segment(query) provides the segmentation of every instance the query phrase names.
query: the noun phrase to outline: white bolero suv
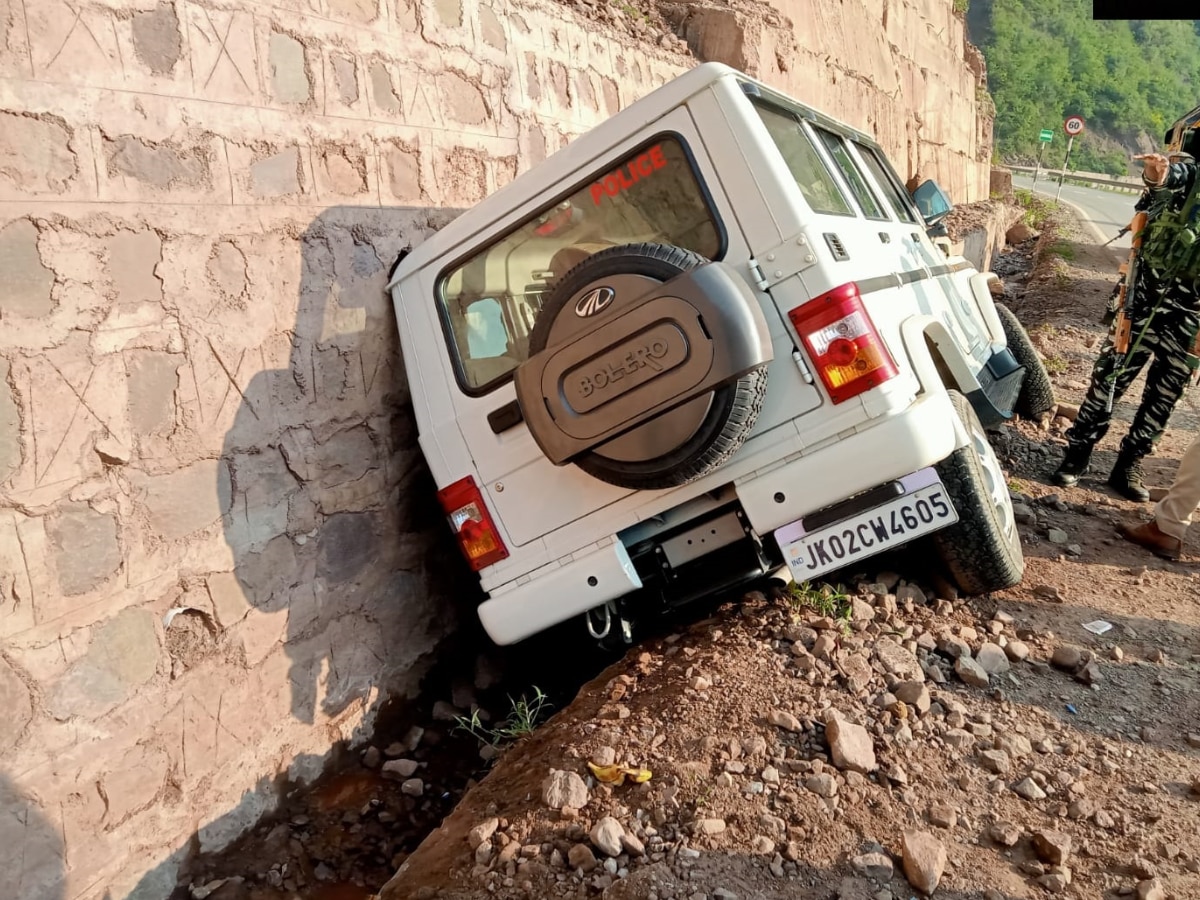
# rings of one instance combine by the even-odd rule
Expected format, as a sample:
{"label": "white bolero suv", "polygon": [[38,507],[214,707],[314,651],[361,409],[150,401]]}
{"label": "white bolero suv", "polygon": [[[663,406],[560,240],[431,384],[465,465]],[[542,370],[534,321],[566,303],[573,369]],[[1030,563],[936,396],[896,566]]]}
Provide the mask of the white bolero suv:
{"label": "white bolero suv", "polygon": [[873,139],[720,64],[704,64],[652,92],[465,213],[396,262],[390,283],[421,444],[452,528],[487,595],[478,614],[493,641],[509,645],[578,615],[596,639],[629,638],[636,617],[746,582],[786,566],[795,580],[805,582],[919,538],[931,547],[964,592],[979,593],[1011,586],[1022,578],[1024,561],[1004,475],[984,431],[1017,412],[1035,416],[1054,404],[1047,376],[1017,319],[993,301],[987,274],[941,252],[927,234],[951,207],[938,185],[928,181],[911,197]]}

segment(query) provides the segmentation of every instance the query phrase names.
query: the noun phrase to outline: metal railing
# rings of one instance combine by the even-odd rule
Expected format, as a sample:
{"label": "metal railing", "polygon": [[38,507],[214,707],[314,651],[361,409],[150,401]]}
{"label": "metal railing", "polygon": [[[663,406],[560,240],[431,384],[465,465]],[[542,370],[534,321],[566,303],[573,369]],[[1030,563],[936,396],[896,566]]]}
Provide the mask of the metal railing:
{"label": "metal railing", "polygon": [[[1117,190],[1140,193],[1145,187],[1141,180],[1107,175],[1095,175],[1067,171],[1064,177],[1064,182],[1070,182],[1094,185]],[[1049,182],[1057,182],[1062,171],[1045,168],[1041,168],[1039,177],[1039,181],[1044,179]],[[1030,174],[1035,172],[1035,167],[1011,165],[1003,167],[1015,172]]]}

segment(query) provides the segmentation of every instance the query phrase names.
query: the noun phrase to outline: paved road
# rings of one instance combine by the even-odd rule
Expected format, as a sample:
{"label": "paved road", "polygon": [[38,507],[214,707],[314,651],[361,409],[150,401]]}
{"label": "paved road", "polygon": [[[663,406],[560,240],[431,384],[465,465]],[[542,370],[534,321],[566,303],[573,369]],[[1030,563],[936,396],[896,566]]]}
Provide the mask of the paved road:
{"label": "paved road", "polygon": [[[1131,193],[1108,191],[1064,183],[1061,194],[1061,200],[1077,208],[1086,224],[1104,236],[1096,243],[1102,243],[1117,234],[1120,229],[1128,224],[1133,215],[1133,207],[1138,195]],[[1040,194],[1046,194],[1053,199],[1058,191],[1057,181],[1040,177],[1035,187],[1031,176],[1013,172],[1014,187],[1032,188]],[[1113,242],[1110,247],[1127,249],[1131,247],[1131,236],[1127,234]]]}

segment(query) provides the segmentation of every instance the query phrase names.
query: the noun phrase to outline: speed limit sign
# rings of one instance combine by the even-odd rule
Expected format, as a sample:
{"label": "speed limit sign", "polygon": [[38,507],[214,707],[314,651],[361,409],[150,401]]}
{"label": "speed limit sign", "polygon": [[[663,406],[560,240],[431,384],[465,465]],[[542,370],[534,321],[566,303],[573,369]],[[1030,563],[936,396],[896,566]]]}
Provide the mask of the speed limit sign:
{"label": "speed limit sign", "polygon": [[1085,123],[1082,117],[1078,116],[1069,116],[1064,123],[1064,131],[1069,136],[1075,136],[1083,132]]}

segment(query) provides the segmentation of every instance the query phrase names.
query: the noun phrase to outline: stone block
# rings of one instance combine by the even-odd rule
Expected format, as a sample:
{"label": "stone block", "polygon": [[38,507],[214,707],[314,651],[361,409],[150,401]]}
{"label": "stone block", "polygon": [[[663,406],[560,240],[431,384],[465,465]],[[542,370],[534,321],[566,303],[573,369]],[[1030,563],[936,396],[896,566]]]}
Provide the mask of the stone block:
{"label": "stone block", "polygon": [[[0,312],[5,316],[41,317],[49,314],[53,308],[52,291],[56,275],[44,264],[38,248],[38,230],[30,220],[25,218],[13,221],[0,230],[0,269],[4,274],[5,288],[0,294]],[[0,172],[3,172],[3,159],[0,157]],[[0,114],[0,129],[5,125]],[[5,140],[0,130],[0,144]]]}
{"label": "stone block", "polygon": [[347,147],[328,147],[321,150],[317,174],[318,180],[318,193],[323,197],[328,194],[333,194],[350,197],[364,193],[367,189],[367,164],[365,154],[357,148]]}
{"label": "stone block", "polygon": [[358,102],[360,94],[357,72],[357,64],[354,57],[335,53],[330,58],[334,79],[334,84],[338,97],[342,103],[348,106]]}
{"label": "stone block", "polygon": [[244,618],[251,607],[250,603],[235,573],[231,572],[210,574],[206,579],[206,585],[218,624],[223,628],[229,628]]}
{"label": "stone block", "polygon": [[371,61],[368,68],[371,90],[372,105],[375,110],[393,114],[402,112],[403,108],[401,99],[396,93],[391,74],[387,66],[382,60],[377,59]]}
{"label": "stone block", "polygon": [[32,707],[28,689],[22,680],[3,658],[0,658],[0,753],[7,753],[16,743],[32,718]]}
{"label": "stone block", "polygon": [[170,75],[181,55],[182,45],[179,21],[172,3],[160,2],[154,9],[133,12],[131,24],[135,56],[156,75]]}
{"label": "stone block", "polygon": [[[20,437],[20,415],[18,406],[9,382],[11,368],[8,360],[0,357],[0,484],[4,483],[20,466],[22,461],[22,451]],[[4,586],[0,583],[0,593]]]}
{"label": "stone block", "polygon": [[285,103],[307,103],[312,97],[311,81],[305,56],[305,46],[290,35],[274,32],[270,35],[269,46],[269,60],[271,71],[272,95],[278,100]]}
{"label": "stone block", "polygon": [[231,511],[226,528],[226,540],[237,554],[260,550],[269,542],[287,530],[290,496],[300,488],[296,479],[288,469],[278,449],[266,448],[261,453],[235,454],[228,458],[233,481],[237,486],[237,494],[230,507]]}
{"label": "stone block", "polygon": [[159,648],[153,615],[145,610],[132,608],[125,610],[94,629],[89,647],[83,658],[74,663],[51,691],[47,701],[48,710],[57,719],[64,720],[77,716],[88,719],[99,718],[125,700],[133,690],[150,679],[156,673]]}
{"label": "stone block", "polygon": [[214,244],[213,250],[208,262],[208,274],[211,280],[224,296],[231,298],[240,298],[245,292],[247,285],[247,263],[245,255],[234,243],[228,240],[222,240]]}
{"label": "stone block", "polygon": [[186,12],[190,34],[189,47],[192,70],[197,73],[195,88],[200,96],[228,103],[252,103],[258,100],[259,75],[253,12],[248,9],[226,9],[188,4]]}
{"label": "stone block", "polygon": [[256,162],[250,168],[250,191],[259,198],[278,198],[299,193],[301,189],[301,170],[299,147],[292,146]]}
{"label": "stone block", "polygon": [[19,884],[22,898],[58,898],[67,896],[65,856],[61,814],[58,809],[47,809],[23,793],[7,774],[0,774],[0,819],[0,855],[4,868],[4,882],[14,889]]}
{"label": "stone block", "polygon": [[258,666],[274,648],[284,640],[288,617],[285,611],[264,612],[257,609],[251,609],[243,620],[229,630],[234,639],[240,643],[244,650],[246,665],[251,668]]}
{"label": "stone block", "polygon": [[433,0],[432,4],[438,18],[442,24],[451,27],[460,27],[463,23],[463,7],[462,0]]}
{"label": "stone block", "polygon": [[358,513],[341,513],[327,518],[317,538],[317,544],[319,553],[317,575],[329,584],[346,584],[362,572],[377,557],[379,548],[378,523],[375,513]]}
{"label": "stone block", "polygon": [[[120,351],[141,349],[180,353],[184,348],[178,320],[167,312],[160,302],[152,300],[114,304],[93,331],[91,345],[94,352],[100,354],[116,353]],[[123,268],[121,280],[135,292],[161,288],[156,277],[152,275],[153,281],[138,281],[139,275],[135,269]],[[148,262],[141,265],[142,278],[149,269]]]}
{"label": "stone block", "polygon": [[127,134],[104,138],[104,155],[109,175],[131,178],[156,189],[167,189],[180,185],[197,186],[211,183],[211,166],[210,151],[204,147],[185,147],[171,141],[155,142]]}
{"label": "stone block", "polygon": [[44,115],[38,116],[4,112],[0,112],[0,176],[16,193],[33,195],[47,193],[57,194],[65,192],[78,172],[78,161],[71,147],[71,133],[64,122],[56,116]]}
{"label": "stone block", "polygon": [[166,475],[148,475],[138,472],[130,472],[130,478],[139,494],[138,498],[148,511],[150,526],[157,535],[168,541],[178,540],[215,522],[229,509],[230,488],[228,467],[223,460],[202,460]]}
{"label": "stone block", "polygon": [[435,157],[433,166],[435,181],[438,186],[438,200],[444,205],[467,207],[475,204],[488,195],[488,160],[486,154],[480,151],[460,146],[447,149]]}
{"label": "stone block", "polygon": [[267,543],[260,551],[235,551],[235,570],[238,580],[252,605],[259,609],[276,610],[286,605],[286,595],[289,588],[303,580],[295,544],[287,535],[278,535]]}
{"label": "stone block", "polygon": [[118,526],[115,516],[99,512],[83,504],[67,504],[50,522],[49,531],[50,545],[61,591],[65,596],[74,596],[87,593],[99,587],[120,568],[122,559],[118,536]]}
{"label": "stone block", "polygon": [[101,780],[108,807],[104,826],[109,829],[114,828],[135,812],[150,805],[155,799],[163,786],[169,766],[169,759],[161,749],[142,745],[134,747],[123,756]]}
{"label": "stone block", "polygon": [[137,434],[146,435],[157,433],[174,426],[176,417],[174,396],[179,381],[178,372],[187,359],[182,355],[143,351],[134,351],[127,362],[129,394],[130,422]]}
{"label": "stone block", "polygon": [[421,187],[420,164],[420,151],[414,146],[398,142],[387,144],[384,153],[387,169],[388,183],[393,199],[403,203],[416,203],[428,197]]}
{"label": "stone block", "polygon": [[378,16],[379,10],[378,0],[327,0],[328,14],[333,17],[344,19],[363,24],[371,22]]}
{"label": "stone block", "polygon": [[36,592],[58,592],[49,570],[44,517],[27,517],[13,510],[0,510],[0,642],[35,627],[34,611]]}
{"label": "stone block", "polygon": [[139,232],[120,232],[108,240],[108,269],[119,303],[127,304],[145,301],[162,301],[162,283],[154,271],[162,259],[162,248],[161,239],[156,232],[147,230]]}

